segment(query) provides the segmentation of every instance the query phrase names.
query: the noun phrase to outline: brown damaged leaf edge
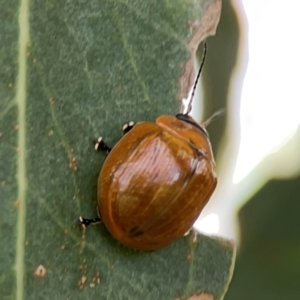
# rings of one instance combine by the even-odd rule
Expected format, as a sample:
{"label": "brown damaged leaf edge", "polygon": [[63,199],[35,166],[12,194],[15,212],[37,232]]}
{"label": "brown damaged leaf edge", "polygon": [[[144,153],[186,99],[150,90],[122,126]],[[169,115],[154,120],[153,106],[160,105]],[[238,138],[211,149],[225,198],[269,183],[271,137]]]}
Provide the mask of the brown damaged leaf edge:
{"label": "brown damaged leaf edge", "polygon": [[[179,80],[180,90],[178,96],[179,101],[181,102],[183,98],[187,98],[191,87],[193,85],[195,78],[194,61],[195,57],[195,53],[197,49],[199,44],[207,37],[215,34],[217,26],[218,25],[221,13],[221,7],[222,5],[221,0],[215,0],[212,4],[208,6],[204,14],[199,23],[195,22],[192,24],[193,29],[193,33],[191,38],[187,46],[191,54],[191,58],[184,64],[183,69],[183,73]],[[179,110],[182,112],[183,107]]]}
{"label": "brown damaged leaf edge", "polygon": [[202,293],[200,294],[195,294],[189,298],[185,300],[215,300],[214,296],[212,294],[208,293]]}
{"label": "brown damaged leaf edge", "polygon": [[[236,252],[237,251],[236,242],[233,240],[226,240],[220,237],[215,236],[211,236],[210,238],[216,241],[217,241],[220,246],[220,247],[224,249],[224,251],[230,251],[232,254],[231,265],[228,274],[227,278],[227,282],[224,283],[224,288],[221,295],[220,294],[219,300],[223,300],[226,294],[233,275],[234,270],[235,266]],[[174,300],[215,300],[214,295],[207,292],[202,291],[193,295],[189,298],[177,298]],[[193,237],[192,238],[192,234],[189,239],[190,249],[191,247],[192,253],[193,253],[195,248],[196,244]],[[193,255],[193,254],[188,254],[187,259],[188,260],[192,259]]]}
{"label": "brown damaged leaf edge", "polygon": [[[188,298],[186,298],[183,300],[215,300],[214,296],[212,294],[208,293],[198,293],[200,294],[195,294]],[[174,300],[182,300],[184,299],[182,298],[177,298]]]}

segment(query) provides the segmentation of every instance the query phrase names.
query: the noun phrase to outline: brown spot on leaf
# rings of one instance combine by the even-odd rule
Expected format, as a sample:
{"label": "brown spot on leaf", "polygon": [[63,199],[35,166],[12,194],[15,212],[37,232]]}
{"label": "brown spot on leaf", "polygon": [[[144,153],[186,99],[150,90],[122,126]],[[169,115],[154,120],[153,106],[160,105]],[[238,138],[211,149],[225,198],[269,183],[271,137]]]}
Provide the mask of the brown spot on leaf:
{"label": "brown spot on leaf", "polygon": [[45,276],[47,272],[46,268],[42,265],[39,265],[36,269],[34,273],[35,276],[39,278],[40,278]]}
{"label": "brown spot on leaf", "polygon": [[195,294],[186,300],[213,300],[215,299],[213,295],[208,293],[203,293],[199,294]]}
{"label": "brown spot on leaf", "polygon": [[100,284],[100,274],[101,273],[97,272],[95,277],[93,277],[92,282],[98,285]]}
{"label": "brown spot on leaf", "polygon": [[17,208],[19,208],[20,204],[20,200],[18,199],[14,202],[14,206]]}
{"label": "brown spot on leaf", "polygon": [[[197,293],[199,294],[195,294],[188,298],[185,299],[187,300],[215,300],[214,296],[212,294],[208,293]],[[177,298],[174,300],[182,300],[182,298]]]}
{"label": "brown spot on leaf", "polygon": [[77,161],[75,156],[71,157],[71,158],[69,162],[69,168],[76,172],[77,170]]}
{"label": "brown spot on leaf", "polygon": [[87,277],[86,276],[82,276],[78,282],[78,285],[80,289],[82,289],[87,279]]}
{"label": "brown spot on leaf", "polygon": [[54,134],[53,130],[51,130],[48,132],[48,136],[52,136]]}
{"label": "brown spot on leaf", "polygon": [[[196,52],[199,44],[206,38],[211,35],[214,35],[220,18],[221,10],[221,0],[215,0],[212,4],[208,6],[201,20],[201,22],[197,21],[193,21],[189,20],[188,25],[192,32],[192,36],[188,44],[188,48],[191,54],[191,58],[184,64],[183,69],[183,73],[179,80],[180,88],[178,98],[180,102],[182,99],[187,98],[190,90],[194,82],[195,78],[194,61]],[[181,106],[180,112],[183,112],[184,108],[183,102]]]}

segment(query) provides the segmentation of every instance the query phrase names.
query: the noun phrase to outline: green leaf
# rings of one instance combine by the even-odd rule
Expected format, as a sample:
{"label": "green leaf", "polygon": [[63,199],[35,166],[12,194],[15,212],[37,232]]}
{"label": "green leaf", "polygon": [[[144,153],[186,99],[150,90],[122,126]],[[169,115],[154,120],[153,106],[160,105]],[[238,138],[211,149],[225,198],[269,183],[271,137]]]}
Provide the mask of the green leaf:
{"label": "green leaf", "polygon": [[5,299],[184,299],[204,291],[219,299],[223,297],[231,276],[234,248],[230,242],[199,236],[197,243],[193,243],[189,237],[184,237],[166,248],[152,252],[138,252],[125,248],[110,236],[103,225],[90,228],[84,233],[78,223],[78,216],[83,215],[93,217],[96,213],[97,177],[106,156],[93,152],[92,139],[100,135],[104,136],[107,143],[113,145],[121,136],[121,126],[127,121],[153,120],[161,114],[173,114],[178,112],[181,97],[187,93],[194,79],[194,72],[191,59],[200,41],[215,30],[220,14],[220,0],[190,1],[169,0],[161,1],[83,1],[32,1],[22,0],[1,3],[0,56],[1,65],[0,114],[0,199],[1,203],[0,220],[0,298]]}

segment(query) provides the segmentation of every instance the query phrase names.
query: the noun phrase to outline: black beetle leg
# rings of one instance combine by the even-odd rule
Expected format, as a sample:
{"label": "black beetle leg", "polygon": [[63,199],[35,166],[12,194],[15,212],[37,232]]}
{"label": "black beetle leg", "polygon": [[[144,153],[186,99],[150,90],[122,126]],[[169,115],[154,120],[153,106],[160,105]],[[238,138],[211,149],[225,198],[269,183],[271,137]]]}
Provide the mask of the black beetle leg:
{"label": "black beetle leg", "polygon": [[80,224],[85,228],[90,225],[92,225],[90,224],[94,225],[98,224],[102,222],[101,218],[97,217],[97,218],[86,219],[88,218],[79,217]]}
{"label": "black beetle leg", "polygon": [[129,122],[124,124],[122,128],[124,134],[125,134],[131,130],[134,126],[135,125],[133,121],[131,121]]}
{"label": "black beetle leg", "polygon": [[96,151],[106,151],[108,153],[110,152],[112,148],[111,148],[104,142],[102,137],[98,137],[100,138],[94,140],[94,147]]}

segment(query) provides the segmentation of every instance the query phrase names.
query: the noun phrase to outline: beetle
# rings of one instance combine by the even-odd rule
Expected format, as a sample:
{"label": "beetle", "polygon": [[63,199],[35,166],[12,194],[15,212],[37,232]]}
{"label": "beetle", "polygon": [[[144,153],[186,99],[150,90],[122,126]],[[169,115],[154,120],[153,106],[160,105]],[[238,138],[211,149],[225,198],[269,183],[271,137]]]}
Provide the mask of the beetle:
{"label": "beetle", "polygon": [[157,118],[155,122],[140,122],[135,125],[131,122],[124,125],[123,130],[125,134],[121,139],[111,150],[100,137],[95,144],[95,150],[105,150],[108,154],[101,170],[98,180],[98,212],[99,218],[89,219],[80,217],[80,222],[84,227],[102,221],[113,237],[123,244],[131,248],[142,250],[156,250],[169,244],[185,234],[193,225],[215,189],[217,182],[216,170],[212,149],[206,127],[217,114],[213,115],[210,119],[200,125],[189,115],[195,91],[204,62],[206,53],[206,44],[205,42],[203,57],[194,86],[187,113],[180,113],[175,116],[163,115]]}

